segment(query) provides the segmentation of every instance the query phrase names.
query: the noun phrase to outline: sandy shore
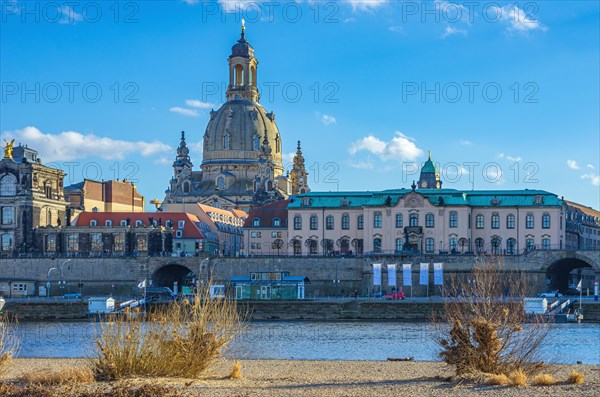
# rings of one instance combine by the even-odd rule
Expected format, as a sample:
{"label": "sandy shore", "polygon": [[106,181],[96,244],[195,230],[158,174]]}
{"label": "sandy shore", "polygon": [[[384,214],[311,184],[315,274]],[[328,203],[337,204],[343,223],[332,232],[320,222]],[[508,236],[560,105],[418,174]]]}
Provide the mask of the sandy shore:
{"label": "sandy shore", "polygon": [[[219,360],[212,370],[203,378],[195,381],[162,379],[137,379],[128,382],[135,384],[148,383],[164,385],[176,395],[190,396],[370,396],[386,397],[391,396],[437,396],[559,396],[596,397],[600,388],[600,366],[583,365],[551,366],[548,372],[554,374],[557,379],[564,380],[572,369],[576,369],[585,375],[585,383],[581,385],[560,384],[550,387],[531,386],[524,388],[489,386],[476,386],[472,384],[457,384],[444,379],[452,375],[452,371],[442,363],[426,362],[341,361],[241,360],[243,378],[234,380],[226,378],[233,364],[232,360]],[[86,365],[86,361],[78,359],[15,359],[2,377],[8,381],[29,372],[47,369],[58,370]],[[110,385],[99,383],[80,387],[79,390],[99,390],[110,389]],[[78,395],[71,388],[69,395]]]}

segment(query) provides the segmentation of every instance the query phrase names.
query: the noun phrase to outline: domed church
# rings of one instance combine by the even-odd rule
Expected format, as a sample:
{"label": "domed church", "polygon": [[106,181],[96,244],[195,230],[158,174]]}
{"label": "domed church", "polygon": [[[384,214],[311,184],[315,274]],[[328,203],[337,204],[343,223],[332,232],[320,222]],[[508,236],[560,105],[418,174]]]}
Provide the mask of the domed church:
{"label": "domed church", "polygon": [[271,201],[285,199],[291,194],[305,193],[310,191],[307,182],[307,175],[299,142],[292,169],[285,175],[282,161],[282,146],[281,137],[273,112],[267,112],[259,103],[260,95],[257,85],[258,60],[254,57],[254,49],[245,38],[245,27],[243,23],[241,37],[232,48],[232,52],[228,59],[229,69],[229,82],[225,103],[216,111],[210,111],[210,119],[203,138],[203,160],[199,171],[193,171],[185,136],[185,132],[181,132],[181,139],[173,165],[174,173],[163,204],[176,203],[199,203],[226,209],[240,209],[248,212],[254,207]]}

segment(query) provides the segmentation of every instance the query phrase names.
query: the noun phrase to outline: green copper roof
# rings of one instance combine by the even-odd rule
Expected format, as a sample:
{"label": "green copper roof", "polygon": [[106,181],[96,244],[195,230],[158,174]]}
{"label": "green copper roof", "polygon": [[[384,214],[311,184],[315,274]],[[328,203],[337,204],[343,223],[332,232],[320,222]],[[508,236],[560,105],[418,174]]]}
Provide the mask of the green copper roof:
{"label": "green copper roof", "polygon": [[[537,207],[562,206],[562,201],[555,194],[541,190],[480,190],[466,191],[450,189],[419,189],[415,192],[425,197],[432,205],[486,207],[512,207],[516,206],[525,207]],[[288,208],[351,208],[389,206],[395,206],[401,198],[413,190],[407,189],[394,189],[374,192],[312,192],[301,195],[293,196]]]}
{"label": "green copper roof", "polygon": [[421,167],[421,172],[424,173],[437,173],[438,171],[437,167],[436,166],[431,159],[431,152],[429,152],[428,156],[428,160],[424,163],[422,169]]}

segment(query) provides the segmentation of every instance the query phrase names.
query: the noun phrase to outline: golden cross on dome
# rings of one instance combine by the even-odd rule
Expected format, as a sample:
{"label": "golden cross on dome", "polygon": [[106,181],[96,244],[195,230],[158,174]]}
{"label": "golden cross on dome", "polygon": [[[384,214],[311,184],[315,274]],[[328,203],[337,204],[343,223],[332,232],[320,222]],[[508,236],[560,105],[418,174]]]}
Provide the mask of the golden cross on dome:
{"label": "golden cross on dome", "polygon": [[245,19],[243,19],[241,20],[242,26],[242,31],[245,31]]}

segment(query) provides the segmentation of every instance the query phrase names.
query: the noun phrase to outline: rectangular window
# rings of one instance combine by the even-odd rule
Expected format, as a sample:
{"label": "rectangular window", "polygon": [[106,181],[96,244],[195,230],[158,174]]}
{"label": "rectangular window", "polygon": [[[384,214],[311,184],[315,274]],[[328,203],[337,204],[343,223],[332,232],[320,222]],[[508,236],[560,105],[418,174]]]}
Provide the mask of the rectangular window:
{"label": "rectangular window", "polygon": [[530,214],[526,216],[526,228],[529,229],[533,229],[534,227],[534,218],[532,214]]}
{"label": "rectangular window", "polygon": [[395,227],[398,228],[402,228],[403,226],[403,215],[399,213],[397,215],[396,213],[395,223]]}
{"label": "rectangular window", "polygon": [[67,235],[67,251],[70,252],[77,252],[79,248],[78,244],[79,242],[79,235],[76,233],[72,233]]}
{"label": "rectangular window", "polygon": [[297,215],[294,218],[294,230],[301,230],[302,228],[302,220],[301,216]]}
{"label": "rectangular window", "polygon": [[334,228],[334,217],[332,216],[327,216],[326,219],[326,229],[329,230],[333,230]]}
{"label": "rectangular window", "polygon": [[364,228],[364,217],[363,215],[359,215],[357,218],[357,229],[359,230],[363,230]]}
{"label": "rectangular window", "polygon": [[499,215],[495,215],[497,214],[493,215],[492,214],[492,218],[491,225],[492,229],[499,229],[500,223],[500,219]]}
{"label": "rectangular window", "polygon": [[450,213],[449,222],[449,227],[452,228],[457,228],[458,224],[458,217],[457,212],[452,212]]}
{"label": "rectangular window", "polygon": [[310,230],[317,230],[318,228],[318,220],[317,216],[314,215],[310,217]]}
{"label": "rectangular window", "polygon": [[476,228],[479,229],[483,229],[484,227],[484,219],[483,215],[477,215],[476,218]]}
{"label": "rectangular window", "polygon": [[90,235],[91,243],[91,251],[94,252],[100,252],[103,250],[102,235],[101,233],[93,233]]}
{"label": "rectangular window", "polygon": [[2,207],[1,214],[1,222],[2,224],[7,225],[14,224],[14,207],[10,206],[6,206],[8,207]]}
{"label": "rectangular window", "polygon": [[542,228],[547,229],[551,228],[550,227],[550,215],[546,214],[542,216]]}
{"label": "rectangular window", "polygon": [[507,220],[507,229],[514,229],[515,227],[515,216],[513,215],[508,215]]}
{"label": "rectangular window", "polygon": [[185,221],[184,220],[180,220],[179,222],[178,220],[178,227],[179,229],[183,229],[185,225]]}
{"label": "rectangular window", "polygon": [[124,246],[125,241],[125,237],[124,233],[115,233],[114,236],[114,245],[113,250],[116,252],[123,252],[125,248]]}
{"label": "rectangular window", "polygon": [[434,251],[434,246],[435,240],[432,238],[427,238],[426,241],[426,245],[425,249],[427,253],[433,253]]}
{"label": "rectangular window", "polygon": [[382,226],[382,213],[378,211],[374,213],[374,217],[373,224],[374,228],[381,228]]}
{"label": "rectangular window", "polygon": [[277,232],[272,232],[271,234],[272,238],[276,238],[277,236]]}
{"label": "rectangular window", "polygon": [[349,230],[350,226],[350,224],[349,215],[343,215],[342,218],[342,229],[345,230]]}

